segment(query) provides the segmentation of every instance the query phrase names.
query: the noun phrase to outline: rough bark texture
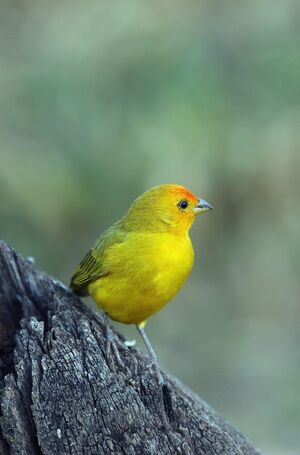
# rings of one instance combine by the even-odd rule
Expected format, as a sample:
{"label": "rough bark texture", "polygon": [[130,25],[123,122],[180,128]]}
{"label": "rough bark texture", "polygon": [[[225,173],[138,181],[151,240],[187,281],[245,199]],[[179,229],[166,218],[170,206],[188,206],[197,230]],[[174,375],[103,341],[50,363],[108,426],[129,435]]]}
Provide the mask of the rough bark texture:
{"label": "rough bark texture", "polygon": [[118,364],[112,348],[107,355],[104,322],[100,314],[98,318],[64,285],[43,273],[36,271],[30,260],[25,260],[4,242],[0,242],[0,455],[54,455],[147,454],[151,455],[176,454],[209,454],[252,455],[261,453],[204,402],[173,378],[163,372],[166,384],[163,388],[159,386],[154,372],[147,367],[147,358],[138,350],[126,347],[121,336],[114,332],[114,336],[123,365]]}

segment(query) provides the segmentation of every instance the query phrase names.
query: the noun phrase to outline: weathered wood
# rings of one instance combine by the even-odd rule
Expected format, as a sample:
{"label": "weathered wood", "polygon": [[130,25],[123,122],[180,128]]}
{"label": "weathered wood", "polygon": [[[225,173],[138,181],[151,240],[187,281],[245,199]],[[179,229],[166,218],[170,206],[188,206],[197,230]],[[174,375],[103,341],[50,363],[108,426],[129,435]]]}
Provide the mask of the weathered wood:
{"label": "weathered wood", "polygon": [[204,402],[173,378],[163,372],[167,384],[163,389],[159,387],[155,373],[147,367],[147,357],[136,349],[126,347],[121,336],[114,332],[123,367],[116,360],[113,349],[107,355],[104,322],[101,316],[97,317],[64,285],[43,273],[36,271],[32,263],[24,259],[2,241],[0,243],[0,455],[62,455],[141,454],[161,455],[165,454],[234,455],[256,455],[260,453],[238,432]]}

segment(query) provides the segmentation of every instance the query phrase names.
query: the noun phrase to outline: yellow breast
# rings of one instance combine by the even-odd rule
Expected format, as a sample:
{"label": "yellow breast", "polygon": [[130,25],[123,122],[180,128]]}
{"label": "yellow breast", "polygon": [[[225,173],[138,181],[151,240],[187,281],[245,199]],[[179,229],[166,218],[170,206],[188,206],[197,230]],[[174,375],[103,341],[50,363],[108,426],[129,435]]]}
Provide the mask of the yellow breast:
{"label": "yellow breast", "polygon": [[112,319],[129,324],[137,324],[145,320],[160,309],[175,296],[184,283],[192,268],[194,260],[193,248],[189,237],[163,233],[156,234],[152,233],[134,233],[129,235],[126,241],[112,246],[107,254],[110,272],[89,285],[88,289],[90,294],[95,301]]}

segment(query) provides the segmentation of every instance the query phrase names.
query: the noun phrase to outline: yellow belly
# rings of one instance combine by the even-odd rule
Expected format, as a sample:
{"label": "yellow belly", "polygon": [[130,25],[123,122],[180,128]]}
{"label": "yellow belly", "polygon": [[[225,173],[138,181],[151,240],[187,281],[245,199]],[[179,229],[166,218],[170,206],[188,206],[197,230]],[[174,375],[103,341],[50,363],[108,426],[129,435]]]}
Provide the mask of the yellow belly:
{"label": "yellow belly", "polygon": [[126,242],[114,245],[108,253],[107,258],[109,265],[109,273],[90,284],[88,288],[89,293],[97,304],[114,320],[128,324],[138,324],[145,320],[158,311],[175,296],[184,283],[192,268],[194,259],[193,247],[188,236],[180,237],[173,234],[132,234]]}

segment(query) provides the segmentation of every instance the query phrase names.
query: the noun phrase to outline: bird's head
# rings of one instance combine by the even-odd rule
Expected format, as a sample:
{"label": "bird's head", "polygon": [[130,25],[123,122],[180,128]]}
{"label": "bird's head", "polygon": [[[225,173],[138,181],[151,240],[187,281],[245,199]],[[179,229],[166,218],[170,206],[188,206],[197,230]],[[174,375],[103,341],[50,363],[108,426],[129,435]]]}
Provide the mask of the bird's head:
{"label": "bird's head", "polygon": [[179,233],[187,233],[197,215],[202,214],[213,208],[212,206],[202,199],[197,197],[189,190],[182,186],[173,184],[165,184],[151,188],[138,197],[131,206],[124,219],[126,226],[130,229],[157,232],[173,231]]}

